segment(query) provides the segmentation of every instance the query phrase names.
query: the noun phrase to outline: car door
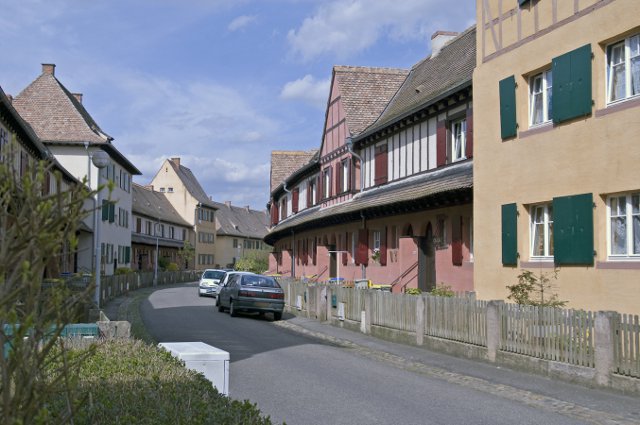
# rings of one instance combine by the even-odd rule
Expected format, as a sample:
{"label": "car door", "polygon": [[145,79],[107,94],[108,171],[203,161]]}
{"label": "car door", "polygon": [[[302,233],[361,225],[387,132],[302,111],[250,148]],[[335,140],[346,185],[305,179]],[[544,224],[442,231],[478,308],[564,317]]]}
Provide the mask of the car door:
{"label": "car door", "polygon": [[231,286],[233,279],[238,275],[231,275],[228,279],[224,285],[220,290],[219,297],[219,302],[221,306],[228,307],[229,305],[230,294]]}

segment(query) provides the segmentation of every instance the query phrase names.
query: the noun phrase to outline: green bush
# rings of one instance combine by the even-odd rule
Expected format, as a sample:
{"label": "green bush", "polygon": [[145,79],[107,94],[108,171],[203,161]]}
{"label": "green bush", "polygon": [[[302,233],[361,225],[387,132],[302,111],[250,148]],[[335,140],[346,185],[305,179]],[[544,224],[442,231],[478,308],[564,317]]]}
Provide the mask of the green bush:
{"label": "green bush", "polygon": [[178,271],[179,269],[178,265],[175,263],[172,262],[168,264],[166,268],[166,271],[172,272],[174,271]]}
{"label": "green bush", "polygon": [[418,288],[406,288],[405,290],[405,294],[412,295],[421,295],[422,293],[422,291]]}
{"label": "green bush", "polygon": [[264,273],[268,268],[268,253],[264,252],[248,252],[247,254],[237,261],[234,268],[239,271],[246,271],[256,273]]}
{"label": "green bush", "polygon": [[438,286],[437,286],[428,293],[433,296],[450,297],[454,297],[455,293],[449,285],[442,284]]}
{"label": "green bush", "polygon": [[122,275],[131,273],[132,271],[130,268],[126,267],[120,267],[115,270],[115,274],[118,275]]}
{"label": "green bush", "polygon": [[[98,344],[94,353],[83,365],[78,376],[79,393],[85,396],[82,408],[75,412],[74,423],[79,424],[262,424],[271,424],[271,420],[262,416],[256,406],[247,401],[237,401],[220,394],[202,374],[186,369],[183,364],[166,351],[138,340],[111,340]],[[54,421],[60,419],[58,412],[64,412],[64,399],[53,396],[49,404],[50,419]]]}

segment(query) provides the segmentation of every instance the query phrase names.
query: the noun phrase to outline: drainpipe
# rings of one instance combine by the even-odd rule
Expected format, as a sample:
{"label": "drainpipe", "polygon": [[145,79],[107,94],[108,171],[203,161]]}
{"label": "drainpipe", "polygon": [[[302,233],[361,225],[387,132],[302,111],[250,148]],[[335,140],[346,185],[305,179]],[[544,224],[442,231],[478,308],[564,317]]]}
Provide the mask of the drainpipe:
{"label": "drainpipe", "polygon": [[[364,263],[362,263],[361,266],[361,275],[362,279],[366,279],[366,267]],[[362,221],[362,229],[366,229],[366,221],[363,210],[361,210],[360,213]]]}
{"label": "drainpipe", "polygon": [[360,193],[362,193],[364,188],[364,164],[361,156],[358,155],[353,149],[353,141],[350,135],[345,140],[345,144],[349,152],[353,156],[360,161]]}
{"label": "drainpipe", "polygon": [[[292,228],[291,232],[292,238],[292,249],[291,268],[291,272],[292,278],[296,279],[295,278],[296,274],[295,273],[295,258],[297,253],[296,252],[295,236],[295,232]],[[291,191],[287,189],[287,184],[286,180],[283,184],[283,189],[286,193],[291,194],[293,193]],[[293,200],[291,197],[291,202],[293,202]]]}

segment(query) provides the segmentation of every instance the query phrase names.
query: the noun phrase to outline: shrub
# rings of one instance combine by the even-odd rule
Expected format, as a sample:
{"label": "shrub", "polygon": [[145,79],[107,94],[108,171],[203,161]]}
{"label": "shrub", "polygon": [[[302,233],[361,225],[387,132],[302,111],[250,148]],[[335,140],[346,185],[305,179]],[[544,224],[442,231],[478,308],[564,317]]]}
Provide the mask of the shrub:
{"label": "shrub", "polygon": [[255,273],[262,273],[268,269],[268,254],[261,252],[249,252],[239,260],[236,263],[234,269],[240,271],[247,271]]}
{"label": "shrub", "polygon": [[[131,423],[160,424],[271,424],[270,418],[262,416],[256,406],[247,401],[237,401],[220,394],[202,374],[186,369],[182,363],[165,350],[136,340],[110,340],[98,344],[94,353],[83,365],[78,378],[79,390],[87,396],[82,409],[75,414],[75,424],[93,424],[102,425]],[[64,410],[64,400],[52,396],[49,402],[51,418],[58,419],[58,413]]]}
{"label": "shrub", "polygon": [[442,283],[441,285],[437,286],[429,292],[429,294],[434,296],[449,297],[454,297],[455,293],[449,285],[446,285]]}
{"label": "shrub", "polygon": [[553,292],[554,286],[551,279],[557,280],[558,269],[554,269],[554,271],[549,273],[541,272],[537,276],[532,272],[528,270],[523,270],[518,276],[518,283],[514,285],[506,286],[510,293],[508,298],[518,304],[548,307],[563,307],[567,302],[558,299],[558,295]]}
{"label": "shrub", "polygon": [[131,273],[132,271],[130,268],[126,267],[120,267],[115,270],[115,274],[118,275],[123,275]]}
{"label": "shrub", "polygon": [[178,265],[175,263],[172,262],[167,265],[166,270],[171,272],[178,271],[179,269]]}
{"label": "shrub", "polygon": [[405,290],[405,294],[414,295],[421,295],[423,291],[418,288],[406,288]]}

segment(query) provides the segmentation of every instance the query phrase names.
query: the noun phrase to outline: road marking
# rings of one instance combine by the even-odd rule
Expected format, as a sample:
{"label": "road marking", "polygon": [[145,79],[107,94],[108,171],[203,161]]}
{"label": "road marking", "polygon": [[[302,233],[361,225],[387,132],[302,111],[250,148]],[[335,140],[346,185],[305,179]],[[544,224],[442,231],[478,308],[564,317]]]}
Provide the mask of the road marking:
{"label": "road marking", "polygon": [[469,388],[521,403],[536,408],[574,418],[593,424],[618,425],[639,425],[640,421],[625,417],[584,407],[579,405],[504,384],[496,384],[486,380],[461,374],[430,366],[386,352],[372,349],[355,343],[318,332],[311,331],[300,326],[284,321],[271,322],[277,326],[338,346],[356,351],[361,355],[374,360],[390,363],[399,368]]}

